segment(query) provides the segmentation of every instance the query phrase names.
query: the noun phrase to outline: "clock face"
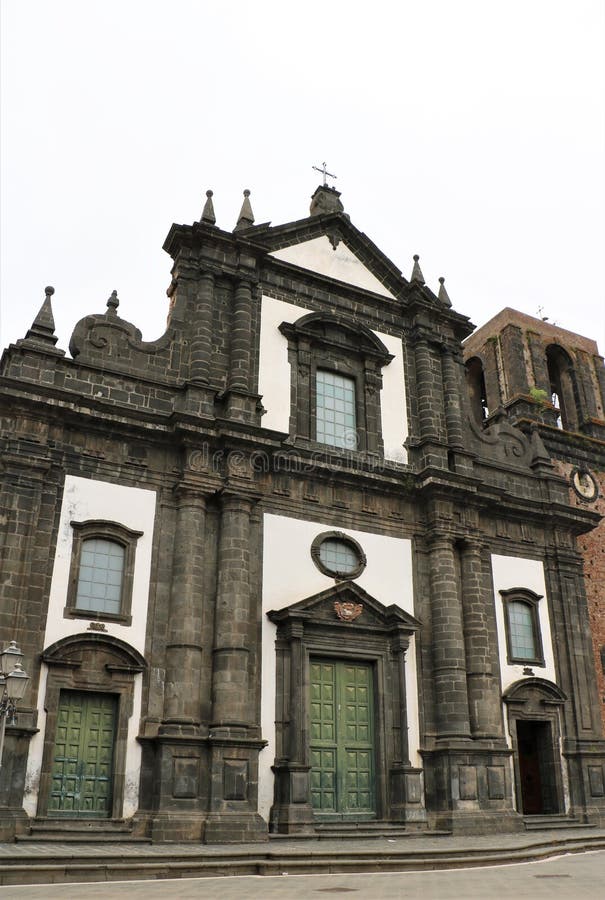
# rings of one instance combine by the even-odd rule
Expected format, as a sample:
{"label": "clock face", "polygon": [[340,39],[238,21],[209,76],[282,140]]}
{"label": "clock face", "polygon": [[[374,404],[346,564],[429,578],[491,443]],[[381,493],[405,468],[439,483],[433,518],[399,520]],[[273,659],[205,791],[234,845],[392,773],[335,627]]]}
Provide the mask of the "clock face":
{"label": "clock face", "polygon": [[594,476],[587,470],[578,468],[573,470],[571,477],[571,482],[574,489],[581,498],[587,501],[591,502],[597,499],[598,493],[598,485]]}

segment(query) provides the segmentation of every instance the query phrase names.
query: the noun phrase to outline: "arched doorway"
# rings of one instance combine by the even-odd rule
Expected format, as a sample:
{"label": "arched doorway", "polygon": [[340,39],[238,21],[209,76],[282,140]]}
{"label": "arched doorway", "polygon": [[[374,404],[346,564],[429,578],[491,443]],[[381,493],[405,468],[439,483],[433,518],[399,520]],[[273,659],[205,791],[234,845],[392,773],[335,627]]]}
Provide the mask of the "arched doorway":
{"label": "arched doorway", "polygon": [[563,812],[563,794],[560,747],[560,708],[567,698],[557,685],[540,678],[529,678],[512,685],[505,693],[503,698],[508,708],[508,721],[514,754],[517,809],[525,815],[549,815]]}
{"label": "arched doorway", "polygon": [[37,815],[55,818],[82,819],[120,818],[123,808],[128,723],[133,711],[134,680],[147,666],[141,654],[125,642],[105,634],[83,633],[61,639],[45,650],[41,658],[49,669],[44,703],[47,713]]}

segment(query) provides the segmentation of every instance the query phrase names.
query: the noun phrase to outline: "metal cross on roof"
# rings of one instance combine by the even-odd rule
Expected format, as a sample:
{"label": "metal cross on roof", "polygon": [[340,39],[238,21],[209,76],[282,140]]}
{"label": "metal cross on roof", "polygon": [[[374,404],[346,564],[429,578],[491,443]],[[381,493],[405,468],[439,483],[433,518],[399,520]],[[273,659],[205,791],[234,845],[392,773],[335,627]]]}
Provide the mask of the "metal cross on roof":
{"label": "metal cross on roof", "polygon": [[316,171],[321,172],[323,176],[323,186],[327,186],[327,178],[336,179],[337,176],[332,174],[327,171],[326,162],[324,161],[321,168],[315,166],[311,167]]}

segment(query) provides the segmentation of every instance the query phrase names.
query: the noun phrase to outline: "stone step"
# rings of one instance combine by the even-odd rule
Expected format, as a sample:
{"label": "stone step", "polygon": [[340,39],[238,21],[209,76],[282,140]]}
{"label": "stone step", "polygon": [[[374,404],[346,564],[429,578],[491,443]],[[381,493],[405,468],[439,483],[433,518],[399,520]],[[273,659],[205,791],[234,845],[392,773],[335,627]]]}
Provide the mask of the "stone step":
{"label": "stone step", "polygon": [[445,840],[442,849],[422,847],[406,841],[398,847],[376,847],[376,852],[361,845],[338,852],[332,848],[321,849],[289,848],[278,845],[271,849],[259,846],[243,848],[189,848],[160,846],[121,849],[119,845],[95,852],[95,848],[49,852],[51,848],[19,848],[13,853],[5,852],[0,861],[0,885],[70,882],[77,880],[82,882],[199,877],[253,874],[264,875],[370,872],[449,869],[473,866],[505,864],[542,859],[568,852],[578,852],[605,848],[605,832],[594,835],[553,837],[538,840],[527,837],[528,844],[508,847],[454,848]]}
{"label": "stone step", "polygon": [[550,830],[557,829],[594,829],[596,826],[590,823],[581,823],[577,817],[560,814],[550,814],[546,815],[535,815],[522,817],[526,831]]}
{"label": "stone step", "polygon": [[31,823],[28,834],[16,835],[16,842],[56,842],[79,843],[109,842],[132,843],[151,843],[150,839],[133,835],[132,823],[126,821],[122,819],[110,820],[105,819],[101,820],[45,819],[37,819]]}

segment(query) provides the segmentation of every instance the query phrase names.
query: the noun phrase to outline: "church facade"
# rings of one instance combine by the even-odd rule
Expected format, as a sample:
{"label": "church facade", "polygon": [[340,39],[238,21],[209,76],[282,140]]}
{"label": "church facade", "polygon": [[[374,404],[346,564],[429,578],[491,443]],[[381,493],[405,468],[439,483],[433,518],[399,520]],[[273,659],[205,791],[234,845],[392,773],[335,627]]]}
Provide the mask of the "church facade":
{"label": "church facade", "polygon": [[[75,325],[67,354],[55,345],[51,287],[27,335],[4,352],[1,363],[0,621],[3,639],[19,642],[31,680],[16,723],[8,725],[0,786],[3,838],[56,827],[87,828],[118,823],[153,840],[244,841],[359,826],[466,832],[524,829],[527,816],[556,816],[597,823],[605,822],[605,746],[592,642],[583,553],[600,520],[598,507],[573,493],[592,466],[559,464],[549,430],[502,395],[488,411],[484,395],[491,363],[467,343],[474,326],[452,308],[443,280],[436,294],[425,284],[417,257],[408,280],[349,219],[335,190],[322,185],[313,196],[309,216],[281,226],[255,225],[247,192],[233,233],[217,228],[210,191],[199,223],[172,226],[163,247],[173,259],[167,332],[152,343],[119,314],[118,294]],[[598,373],[589,415],[594,429],[603,428],[603,377]],[[529,387],[522,402],[534,412],[548,406]]]}

